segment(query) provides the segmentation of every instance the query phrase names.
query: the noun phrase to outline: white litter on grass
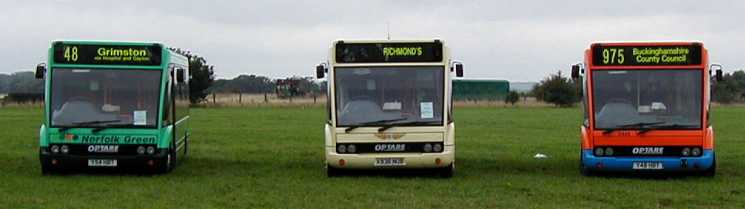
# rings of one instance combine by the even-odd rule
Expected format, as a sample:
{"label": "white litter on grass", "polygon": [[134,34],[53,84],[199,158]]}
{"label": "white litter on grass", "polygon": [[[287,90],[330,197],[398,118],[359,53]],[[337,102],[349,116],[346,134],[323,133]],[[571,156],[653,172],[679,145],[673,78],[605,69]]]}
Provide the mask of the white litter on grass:
{"label": "white litter on grass", "polygon": [[538,153],[533,157],[536,159],[544,159],[548,158],[548,156],[544,154],[540,153]]}

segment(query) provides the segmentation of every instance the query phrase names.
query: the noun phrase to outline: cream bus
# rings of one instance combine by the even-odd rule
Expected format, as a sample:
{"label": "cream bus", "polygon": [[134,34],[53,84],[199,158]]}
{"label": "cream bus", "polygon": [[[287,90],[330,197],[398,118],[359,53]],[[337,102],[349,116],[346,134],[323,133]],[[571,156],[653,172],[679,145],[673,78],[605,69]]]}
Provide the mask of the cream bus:
{"label": "cream bus", "polygon": [[325,125],[325,157],[328,176],[337,176],[342,170],[357,169],[433,169],[440,175],[447,177],[453,176],[455,164],[455,124],[452,117],[451,80],[453,73],[460,78],[463,74],[462,63],[450,59],[449,51],[441,40],[432,39],[428,40],[338,40],[332,43],[329,60],[317,66],[316,75],[319,79],[327,77],[327,121]]}

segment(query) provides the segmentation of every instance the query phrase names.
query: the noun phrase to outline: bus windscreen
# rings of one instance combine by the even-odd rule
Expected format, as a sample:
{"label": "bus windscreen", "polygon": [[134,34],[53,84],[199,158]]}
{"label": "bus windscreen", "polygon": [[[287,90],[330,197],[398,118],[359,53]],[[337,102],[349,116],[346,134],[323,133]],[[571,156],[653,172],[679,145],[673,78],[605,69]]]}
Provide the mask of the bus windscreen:
{"label": "bus windscreen", "polygon": [[122,124],[137,126],[154,127],[157,122],[161,72],[152,70],[135,70],[129,69],[125,70],[107,69],[76,69],[58,68],[52,70],[51,107],[51,118],[52,126],[57,127],[83,126],[90,127],[98,125],[104,125],[102,121],[106,121],[105,125]]}

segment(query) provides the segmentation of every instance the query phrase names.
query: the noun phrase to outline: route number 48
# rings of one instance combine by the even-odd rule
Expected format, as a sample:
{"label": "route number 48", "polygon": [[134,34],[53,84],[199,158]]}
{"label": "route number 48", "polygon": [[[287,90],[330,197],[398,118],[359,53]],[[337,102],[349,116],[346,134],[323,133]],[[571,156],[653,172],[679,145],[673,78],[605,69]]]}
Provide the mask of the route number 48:
{"label": "route number 48", "polygon": [[624,49],[608,48],[604,49],[603,49],[602,53],[603,59],[603,64],[624,64],[625,59],[624,54]]}
{"label": "route number 48", "polygon": [[64,55],[65,61],[71,61],[76,62],[78,59],[78,49],[76,46],[70,47],[71,46],[66,46],[64,50]]}

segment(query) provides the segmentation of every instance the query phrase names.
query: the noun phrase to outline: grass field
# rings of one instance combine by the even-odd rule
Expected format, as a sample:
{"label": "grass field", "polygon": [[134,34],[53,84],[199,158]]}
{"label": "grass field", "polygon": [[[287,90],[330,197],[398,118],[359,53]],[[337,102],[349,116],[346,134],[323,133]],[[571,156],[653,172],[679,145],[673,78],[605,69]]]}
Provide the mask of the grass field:
{"label": "grass field", "polygon": [[[193,132],[189,158],[171,174],[156,176],[81,174],[62,176],[41,176],[37,156],[38,130],[41,113],[37,108],[0,108],[0,209],[31,208],[544,208],[745,208],[745,144],[743,124],[744,107],[719,107],[712,114],[717,136],[718,173],[716,177],[635,178],[631,177],[584,177],[578,174],[578,126],[581,116],[579,109],[538,108],[504,108],[472,107],[456,109],[457,170],[454,178],[446,179],[429,176],[410,176],[370,175],[327,178],[323,166],[323,123],[325,111],[321,108],[282,107],[193,109]],[[532,158],[537,153],[545,153],[550,158],[539,160]]]}

